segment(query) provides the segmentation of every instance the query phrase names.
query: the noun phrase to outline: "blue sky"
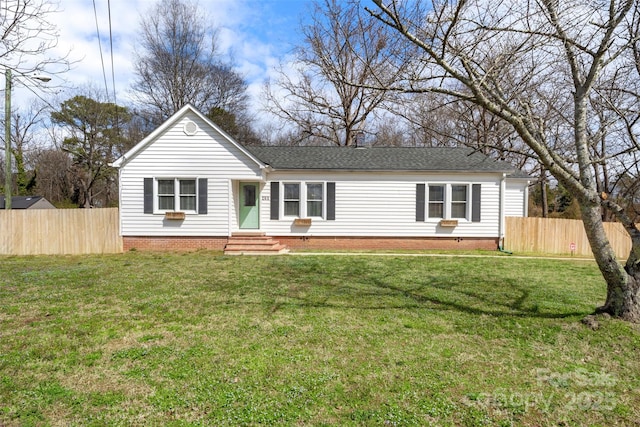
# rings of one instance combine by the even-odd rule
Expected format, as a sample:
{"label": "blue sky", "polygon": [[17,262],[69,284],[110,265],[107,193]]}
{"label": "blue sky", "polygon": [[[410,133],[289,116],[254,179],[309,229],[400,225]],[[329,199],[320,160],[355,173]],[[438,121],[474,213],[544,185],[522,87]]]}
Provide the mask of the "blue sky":
{"label": "blue sky", "polygon": [[[272,75],[273,67],[281,60],[285,61],[293,46],[299,39],[300,23],[312,5],[309,1],[301,0],[199,0],[200,6],[219,29],[219,40],[222,50],[233,58],[238,70],[249,83],[249,92],[256,104],[263,82]],[[92,0],[59,0],[61,12],[54,15],[53,19],[60,31],[58,52],[71,51],[71,57],[79,62],[63,77],[70,83],[77,86],[90,84],[101,89],[105,86],[101,63],[94,10]],[[118,103],[125,104],[129,101],[129,89],[133,80],[132,67],[132,56],[141,14],[150,9],[156,2],[151,0],[111,0],[111,18],[114,47],[113,64]],[[111,71],[111,54],[108,40],[109,26],[107,0],[96,0],[98,26],[101,36],[109,93],[113,91]]]}

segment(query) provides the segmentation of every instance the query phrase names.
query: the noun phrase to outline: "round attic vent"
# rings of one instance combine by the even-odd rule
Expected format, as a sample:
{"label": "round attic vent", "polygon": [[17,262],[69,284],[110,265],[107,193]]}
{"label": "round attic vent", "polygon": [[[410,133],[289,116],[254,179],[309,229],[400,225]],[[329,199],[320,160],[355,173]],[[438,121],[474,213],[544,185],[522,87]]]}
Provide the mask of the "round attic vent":
{"label": "round attic vent", "polygon": [[191,136],[195,135],[197,132],[198,128],[195,122],[191,121],[187,121],[184,125],[183,130],[186,135]]}

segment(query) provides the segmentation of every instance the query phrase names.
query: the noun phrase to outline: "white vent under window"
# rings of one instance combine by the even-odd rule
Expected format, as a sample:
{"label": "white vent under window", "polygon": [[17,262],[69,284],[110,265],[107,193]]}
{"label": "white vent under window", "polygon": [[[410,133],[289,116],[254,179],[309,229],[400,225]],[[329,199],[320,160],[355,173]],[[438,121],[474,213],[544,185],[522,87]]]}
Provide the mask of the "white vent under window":
{"label": "white vent under window", "polygon": [[184,124],[183,129],[184,133],[189,136],[192,136],[196,134],[198,130],[197,124],[192,121],[188,121]]}

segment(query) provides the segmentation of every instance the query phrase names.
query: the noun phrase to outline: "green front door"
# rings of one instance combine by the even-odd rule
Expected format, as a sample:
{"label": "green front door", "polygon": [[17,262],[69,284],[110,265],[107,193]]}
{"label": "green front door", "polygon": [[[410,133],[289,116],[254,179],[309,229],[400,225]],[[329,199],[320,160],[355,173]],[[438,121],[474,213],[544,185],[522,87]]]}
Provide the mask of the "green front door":
{"label": "green front door", "polygon": [[240,183],[240,202],[239,225],[240,229],[259,229],[259,210],[258,195],[259,183]]}

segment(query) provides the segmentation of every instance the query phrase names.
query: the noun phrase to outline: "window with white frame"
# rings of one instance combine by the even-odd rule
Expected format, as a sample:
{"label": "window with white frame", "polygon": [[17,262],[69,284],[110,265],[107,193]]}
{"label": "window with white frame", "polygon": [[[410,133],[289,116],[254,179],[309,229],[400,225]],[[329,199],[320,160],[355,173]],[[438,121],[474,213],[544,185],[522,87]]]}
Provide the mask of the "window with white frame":
{"label": "window with white frame", "polygon": [[197,208],[197,190],[196,179],[171,178],[173,179],[162,178],[157,180],[157,207],[158,211],[172,211],[195,212]]}
{"label": "window with white frame", "polygon": [[293,182],[283,183],[281,188],[283,193],[282,202],[281,206],[284,211],[284,216],[293,217],[309,217],[324,218],[325,212],[325,183],[321,182]]}
{"label": "window with white frame", "polygon": [[468,185],[451,185],[451,212],[450,217],[454,219],[463,219],[467,217],[468,193]]}
{"label": "window with white frame", "polygon": [[428,218],[444,218],[445,212],[445,185],[428,185]]}
{"label": "window with white frame", "polygon": [[284,183],[284,216],[300,216],[300,183]]}
{"label": "window with white frame", "polygon": [[426,200],[426,218],[435,219],[467,219],[471,220],[471,186],[468,184],[436,183],[438,184],[428,184],[426,187],[427,191]]}
{"label": "window with white frame", "polygon": [[288,219],[293,217],[298,218],[317,218],[323,220],[332,221],[336,220],[336,182],[317,182],[309,181],[287,182],[273,181],[269,184],[271,189],[269,216],[271,220],[280,220],[284,218]]}
{"label": "window with white frame", "polygon": [[307,209],[306,216],[313,217],[323,217],[323,183],[306,183],[306,201]]}
{"label": "window with white frame", "polygon": [[158,201],[157,205],[159,211],[175,210],[175,180],[163,179],[157,181],[157,189]]}

